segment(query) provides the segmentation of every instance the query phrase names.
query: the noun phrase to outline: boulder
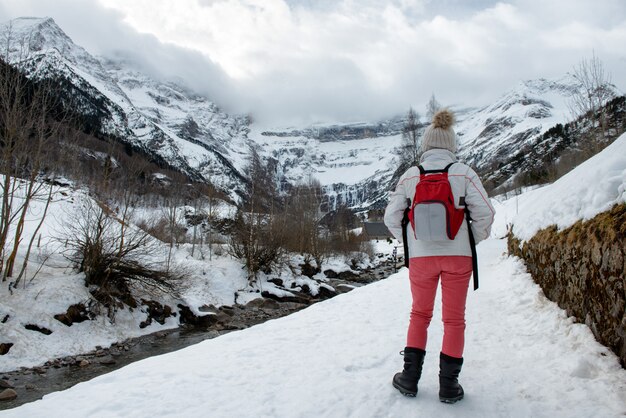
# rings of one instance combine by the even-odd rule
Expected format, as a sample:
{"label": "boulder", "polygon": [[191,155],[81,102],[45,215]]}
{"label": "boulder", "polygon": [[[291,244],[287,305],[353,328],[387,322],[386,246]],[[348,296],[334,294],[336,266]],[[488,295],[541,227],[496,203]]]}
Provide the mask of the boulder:
{"label": "boulder", "polygon": [[103,365],[114,365],[117,363],[116,360],[111,357],[105,357],[107,358],[102,358],[100,361],[99,359],[99,363]]}
{"label": "boulder", "polygon": [[281,297],[266,291],[261,292],[261,294],[264,298],[271,299],[280,302],[294,302],[307,305],[311,303],[310,298],[305,297],[303,294],[299,295]]}
{"label": "boulder", "polygon": [[315,275],[321,271],[318,267],[314,267],[310,264],[309,263],[305,263],[300,265],[301,269],[301,274],[310,278],[311,278]]}
{"label": "boulder", "polygon": [[220,310],[213,305],[206,305],[206,304],[201,306],[197,309],[201,312],[211,313],[216,314]]}
{"label": "boulder", "polygon": [[217,323],[218,319],[218,315],[211,315],[211,314],[202,316],[194,314],[189,307],[178,303],[178,305],[180,316],[179,318],[180,324],[186,324],[201,328],[207,328]]}
{"label": "boulder", "polygon": [[252,307],[255,308],[264,309],[268,309],[272,310],[280,308],[280,304],[276,301],[272,299],[262,298],[256,298],[258,299],[254,299],[244,306],[248,308]]}
{"label": "boulder", "polygon": [[9,381],[4,379],[0,379],[0,390],[11,388],[15,388],[14,387]]}
{"label": "boulder", "polygon": [[346,293],[351,291],[355,289],[355,286],[350,285],[346,284],[339,284],[336,286],[335,287],[338,293]]}
{"label": "boulder", "polygon": [[228,306],[224,305],[219,307],[219,311],[224,313],[230,316],[233,316],[234,314],[234,309],[232,306]]}
{"label": "boulder", "polygon": [[92,319],[96,316],[94,314],[89,312],[85,306],[81,303],[70,306],[65,313],[53,315],[55,316],[53,317],[67,326],[70,326],[74,323],[79,323],[88,320]]}
{"label": "boulder", "polygon": [[337,292],[329,287],[322,285],[321,285],[318,290],[318,294],[317,296],[322,299],[326,299],[331,298],[337,295]]}
{"label": "boulder", "polygon": [[24,326],[25,329],[39,332],[45,335],[49,335],[52,334],[52,331],[44,327],[41,327],[37,325],[33,324],[28,324]]}
{"label": "boulder", "polygon": [[158,302],[150,300],[142,299],[141,301],[142,305],[146,306],[147,310],[148,316],[145,322],[148,322],[144,327],[150,324],[152,320],[154,320],[163,326],[167,318],[173,316],[173,312],[171,307],[167,305],[163,305]]}
{"label": "boulder", "polygon": [[273,279],[269,279],[268,282],[272,283],[280,287],[283,287],[284,285],[284,283],[282,279],[278,278],[271,278]]}
{"label": "boulder", "polygon": [[0,401],[10,401],[16,399],[18,395],[16,391],[10,388],[8,388],[0,392]]}
{"label": "boulder", "polygon": [[4,355],[8,353],[10,349],[14,344],[12,343],[0,343],[0,355]]}
{"label": "boulder", "polygon": [[359,274],[357,274],[349,270],[341,272],[338,274],[338,278],[344,280],[354,280],[359,278]]}
{"label": "boulder", "polygon": [[323,272],[326,277],[330,279],[333,279],[338,278],[338,273],[331,269],[328,269]]}

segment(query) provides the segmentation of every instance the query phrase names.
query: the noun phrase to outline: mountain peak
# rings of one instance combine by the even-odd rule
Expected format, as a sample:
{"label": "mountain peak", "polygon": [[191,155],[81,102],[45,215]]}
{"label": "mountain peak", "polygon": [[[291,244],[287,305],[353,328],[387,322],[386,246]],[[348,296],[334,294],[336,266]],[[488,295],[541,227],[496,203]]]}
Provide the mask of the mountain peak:
{"label": "mountain peak", "polygon": [[[27,58],[43,57],[49,60],[59,59],[63,61],[70,62],[75,66],[86,69],[91,72],[103,72],[100,63],[84,49],[75,43],[51,17],[19,17],[4,23],[0,24],[0,37],[7,37],[10,45],[9,58],[11,62],[21,61]],[[103,78],[102,74],[98,74],[98,78]],[[59,64],[54,62],[53,67]]]}
{"label": "mountain peak", "polygon": [[30,52],[43,52],[49,49],[56,49],[63,54],[76,47],[73,42],[51,17],[20,17],[4,23],[0,26],[0,30],[5,36],[9,35],[11,43],[17,43],[27,45]]}
{"label": "mountain peak", "polygon": [[15,25],[21,24],[28,26],[37,26],[43,24],[52,24],[57,25],[53,18],[48,17],[23,16],[25,17],[19,17],[10,21]]}
{"label": "mountain peak", "polygon": [[27,35],[40,32],[46,30],[49,32],[53,32],[60,33],[66,36],[62,30],[51,17],[20,17],[4,22],[1,26],[4,31],[10,30],[11,34],[17,38],[21,38]]}
{"label": "mountain peak", "polygon": [[568,75],[548,79],[542,78],[525,80],[520,82],[518,89],[537,94],[544,94],[551,91],[567,96],[571,95],[576,89],[576,85]]}

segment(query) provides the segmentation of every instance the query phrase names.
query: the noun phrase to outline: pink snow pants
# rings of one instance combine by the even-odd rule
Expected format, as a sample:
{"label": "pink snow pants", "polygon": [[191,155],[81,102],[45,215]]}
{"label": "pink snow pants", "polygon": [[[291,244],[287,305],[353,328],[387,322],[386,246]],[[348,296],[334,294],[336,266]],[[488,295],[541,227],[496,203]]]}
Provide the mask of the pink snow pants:
{"label": "pink snow pants", "polygon": [[409,274],[412,296],[412,307],[407,338],[407,346],[425,350],[427,342],[427,330],[433,315],[433,309],[439,280],[441,276],[442,298],[442,318],[444,326],[443,342],[441,351],[448,356],[459,358],[463,356],[464,345],[465,319],[465,311],[469,282],[472,272],[472,258],[465,256],[430,256],[410,258]]}

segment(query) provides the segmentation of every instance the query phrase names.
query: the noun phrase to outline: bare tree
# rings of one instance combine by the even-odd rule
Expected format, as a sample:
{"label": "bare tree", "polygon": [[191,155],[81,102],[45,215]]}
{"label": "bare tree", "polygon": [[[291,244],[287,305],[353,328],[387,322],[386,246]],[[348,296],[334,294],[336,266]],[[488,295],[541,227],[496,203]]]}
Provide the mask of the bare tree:
{"label": "bare tree", "polygon": [[435,94],[433,93],[427,104],[426,109],[426,116],[428,121],[431,121],[436,113],[440,110],[441,110],[441,106],[439,102],[435,99]]}
{"label": "bare tree", "polygon": [[[29,39],[15,39],[10,25],[0,37],[4,49],[0,53],[0,176],[1,201],[0,214],[0,273],[4,282],[10,277],[14,277],[18,251],[23,241],[28,243],[22,264],[16,279],[13,283],[14,288],[23,277],[27,266],[34,239],[42,225],[54,194],[54,188],[43,180],[51,180],[54,174],[44,161],[49,146],[58,135],[63,122],[63,117],[53,84],[49,81],[32,81],[25,75],[34,58],[30,56]],[[25,230],[27,218],[35,202],[41,203],[43,210],[39,213],[36,228]]]}
{"label": "bare tree", "polygon": [[212,259],[212,250],[211,245],[213,240],[212,223],[215,219],[216,203],[216,190],[211,184],[195,183],[190,188],[190,198],[194,213],[188,217],[187,221],[192,227],[192,250],[191,255],[194,256],[198,238],[200,239],[200,249],[203,260],[205,255],[202,253],[203,233],[207,232],[209,244],[209,259]]}
{"label": "bare tree", "polygon": [[217,218],[217,206],[218,200],[217,195],[217,191],[214,186],[210,185],[206,189],[205,194],[206,204],[206,216],[207,224],[206,231],[209,249],[209,260],[212,260],[213,253],[214,237],[214,226],[216,222]]}
{"label": "bare tree", "polygon": [[323,261],[329,255],[329,246],[328,239],[323,236],[321,225],[322,214],[320,209],[323,199],[323,193],[321,185],[318,180],[310,179],[309,180],[292,188],[285,200],[284,216],[287,226],[284,244],[288,250],[302,254],[308,263],[312,257],[315,261],[319,269]]}
{"label": "bare tree", "polygon": [[419,114],[410,108],[407,114],[405,124],[403,128],[401,145],[395,150],[399,161],[399,170],[404,171],[419,160],[420,153],[419,130]]}
{"label": "bare tree", "polygon": [[185,232],[183,225],[184,219],[182,216],[182,211],[180,210],[183,205],[183,197],[178,187],[171,187],[171,192],[164,200],[164,204],[162,208],[163,214],[166,220],[168,244],[168,254],[166,260],[166,269],[168,272],[172,264],[172,259],[174,247],[179,245],[184,238]]}
{"label": "bare tree", "polygon": [[284,219],[278,216],[277,199],[277,192],[272,170],[268,163],[262,161],[256,149],[251,148],[247,170],[250,180],[248,186],[247,201],[244,206],[246,210],[239,210],[236,217],[229,245],[229,253],[234,257],[241,260],[248,273],[249,284],[256,282],[259,271],[269,272],[272,268],[281,263],[284,252],[282,240],[285,229]]}
{"label": "bare tree", "polygon": [[585,115],[590,115],[593,121],[597,121],[604,137],[606,130],[606,114],[603,108],[607,101],[613,98],[614,94],[611,82],[611,75],[606,71],[602,62],[593,51],[591,59],[582,59],[574,68],[571,76],[577,84],[577,89],[569,101],[569,108],[572,115],[575,118]]}

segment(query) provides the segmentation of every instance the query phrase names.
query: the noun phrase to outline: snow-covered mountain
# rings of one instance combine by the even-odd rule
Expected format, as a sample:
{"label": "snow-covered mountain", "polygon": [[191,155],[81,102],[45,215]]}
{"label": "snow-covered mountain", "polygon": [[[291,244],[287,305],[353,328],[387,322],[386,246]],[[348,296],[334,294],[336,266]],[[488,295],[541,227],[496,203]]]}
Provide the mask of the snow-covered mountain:
{"label": "snow-covered mountain", "polygon": [[[328,195],[330,206],[342,203],[352,207],[367,208],[385,205],[387,192],[393,185],[393,175],[395,170],[394,149],[400,145],[403,119],[398,117],[399,123],[384,122],[377,125],[367,124],[301,130],[287,129],[256,132],[253,126],[252,137],[272,157],[278,160],[283,173],[290,182],[299,181],[310,176],[319,179]],[[564,123],[570,119],[567,102],[576,87],[568,77],[555,80],[540,79],[521,82],[491,105],[478,109],[454,109],[458,119],[455,129],[459,138],[460,158],[490,178],[485,169],[498,162],[508,162],[522,146],[538,142],[543,133],[559,123]]]}
{"label": "snow-covered mountain", "polygon": [[306,181],[313,177],[320,182],[328,199],[328,208],[333,209],[342,204],[352,207],[367,208],[386,198],[386,194],[394,169],[394,157],[393,150],[401,144],[401,132],[379,133],[373,129],[362,129],[357,136],[347,129],[344,137],[333,132],[332,138],[310,135],[306,132],[296,131],[277,131],[269,132],[253,126],[249,137],[258,144],[267,158],[274,158],[278,164],[279,175],[292,184]]}
{"label": "snow-covered mountain", "polygon": [[93,56],[72,41],[51,18],[17,18],[0,28],[0,33],[10,36],[11,51],[9,59],[13,63],[20,63],[30,78],[53,80],[71,101],[73,108],[91,123],[90,129],[96,133],[114,137],[148,154],[158,161],[173,167],[195,178],[210,181],[237,199],[240,194],[245,178],[241,173],[248,150],[248,121],[246,117],[228,115],[207,99],[173,83],[164,83],[132,70],[123,63]]}
{"label": "snow-covered mountain", "polygon": [[512,150],[523,144],[530,143],[537,137],[558,123],[563,123],[571,118],[567,103],[572,94],[576,91],[576,86],[569,77],[553,80],[542,79],[523,81],[492,104],[470,114],[458,123],[457,130],[461,143],[460,156],[469,164],[479,169],[484,166],[498,160],[505,159],[510,155]]}
{"label": "snow-covered mountain", "polygon": [[[25,40],[29,59],[27,69],[31,77],[53,79],[63,88],[94,131],[116,138],[146,153],[161,163],[176,168],[194,178],[212,182],[237,201],[242,196],[247,178],[244,171],[250,147],[256,147],[262,157],[275,163],[277,183],[295,184],[313,178],[319,180],[328,196],[329,209],[341,204],[360,209],[384,206],[388,189],[393,187],[395,169],[394,150],[400,144],[403,118],[399,117],[378,123],[340,124],[270,129],[252,124],[247,116],[233,116],[225,113],[208,99],[174,83],[159,81],[134,69],[130,63],[94,56],[76,44],[49,18],[19,18],[8,23],[13,41]],[[455,128],[460,139],[460,158],[474,167],[495,186],[507,181],[520,170],[519,153],[521,148],[540,142],[543,134],[558,123],[566,123],[570,118],[566,102],[576,87],[567,77],[555,80],[542,79],[522,82],[491,105],[478,109],[457,110],[458,122]],[[16,62],[24,50],[14,41],[10,60]]]}

